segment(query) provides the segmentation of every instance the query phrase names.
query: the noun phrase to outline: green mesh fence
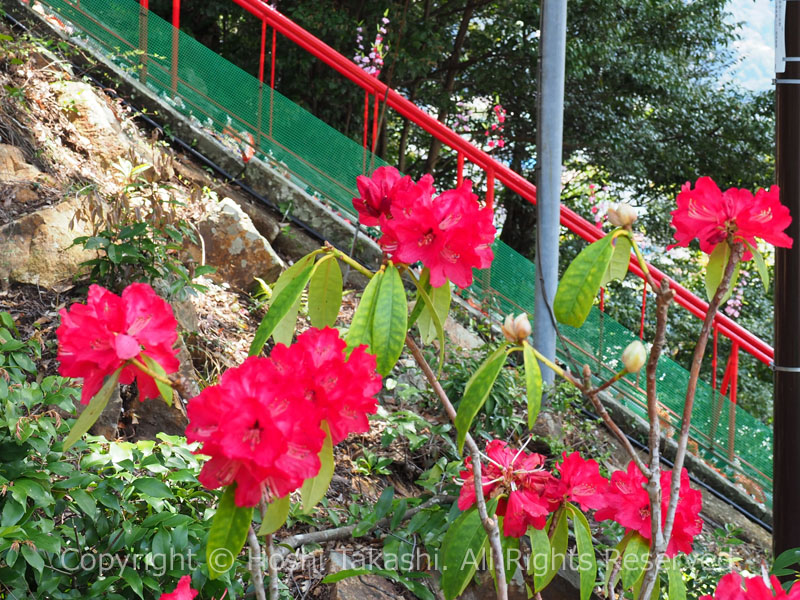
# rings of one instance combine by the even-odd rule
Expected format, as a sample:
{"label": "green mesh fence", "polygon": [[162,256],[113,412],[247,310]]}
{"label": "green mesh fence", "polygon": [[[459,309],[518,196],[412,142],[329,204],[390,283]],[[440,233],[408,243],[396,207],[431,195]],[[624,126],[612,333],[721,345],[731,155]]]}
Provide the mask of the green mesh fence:
{"label": "green mesh fence", "polygon": [[[153,13],[142,15],[136,0],[41,0],[44,4],[75,27],[78,34],[113,61],[136,75],[161,98],[233,150],[241,152],[250,143],[260,157],[312,194],[342,210],[353,214],[351,200],[356,194],[356,177],[386,163],[278,93],[185,34],[178,34],[178,61],[173,66],[173,27]],[[772,430],[700,381],[694,406],[691,451],[732,479],[744,480],[751,492],[763,489],[765,504],[771,505],[772,473]],[[498,240],[494,245],[495,259],[490,269],[479,271],[469,292],[489,316],[499,318],[511,312],[533,312],[535,265]],[[560,344],[559,355],[568,362],[589,363],[598,374],[609,376],[619,369],[622,349],[637,336],[595,308],[582,328],[561,327],[565,343]],[[664,356],[659,363],[659,395],[664,408],[664,425],[675,427],[682,409],[689,372]],[[612,389],[619,402],[646,416],[643,382],[630,374]]]}

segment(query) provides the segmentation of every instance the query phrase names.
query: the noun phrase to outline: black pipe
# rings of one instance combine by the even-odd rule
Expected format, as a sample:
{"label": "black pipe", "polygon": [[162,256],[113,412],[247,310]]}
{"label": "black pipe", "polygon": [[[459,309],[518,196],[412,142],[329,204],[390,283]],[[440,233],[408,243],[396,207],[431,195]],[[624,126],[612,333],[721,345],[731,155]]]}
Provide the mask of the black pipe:
{"label": "black pipe", "polygon": [[[246,184],[235,178],[218,165],[200,153],[175,135],[169,135],[170,140],[175,143],[209,166],[229,181],[235,184],[267,206],[280,213],[278,207],[272,202],[255,191]],[[736,509],[747,518],[771,533],[773,531],[772,527],[712,487],[693,476],[689,473],[690,480],[724,502]],[[115,90],[108,88],[91,76],[84,74],[85,77],[104,90],[111,92],[151,126],[164,133],[164,128],[154,121],[126,99],[119,95]],[[319,241],[331,243],[327,238],[295,217],[290,217],[291,222],[301,228]],[[4,16],[15,26],[19,27],[28,32],[29,28],[6,12]],[[636,446],[646,451],[647,447],[638,440],[630,435],[626,434],[627,439]],[[584,408],[582,414],[594,420],[599,420],[598,416]],[[669,467],[673,468],[674,464],[662,455],[660,460]]]}

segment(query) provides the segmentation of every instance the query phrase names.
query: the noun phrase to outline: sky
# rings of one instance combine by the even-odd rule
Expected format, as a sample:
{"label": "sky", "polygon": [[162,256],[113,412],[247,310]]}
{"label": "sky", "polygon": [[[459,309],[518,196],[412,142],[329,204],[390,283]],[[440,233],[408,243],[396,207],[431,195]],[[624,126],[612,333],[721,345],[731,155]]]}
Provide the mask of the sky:
{"label": "sky", "polygon": [[774,76],[774,0],[729,0],[728,9],[734,21],[743,23],[739,31],[741,38],[733,44],[742,61],[732,69],[731,77],[743,87],[753,90],[770,90]]}

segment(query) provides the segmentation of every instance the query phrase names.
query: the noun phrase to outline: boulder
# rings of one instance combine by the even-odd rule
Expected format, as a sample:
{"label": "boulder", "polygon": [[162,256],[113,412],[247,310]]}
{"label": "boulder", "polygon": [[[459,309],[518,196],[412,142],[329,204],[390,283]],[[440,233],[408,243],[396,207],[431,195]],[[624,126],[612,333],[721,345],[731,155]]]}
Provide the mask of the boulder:
{"label": "boulder", "polygon": [[21,150],[17,147],[5,144],[0,144],[0,183],[12,183],[27,182],[35,180],[41,173],[38,168],[28,163],[27,162]]}
{"label": "boulder", "polygon": [[131,140],[124,131],[121,123],[105,99],[98,94],[93,87],[83,82],[65,81],[52,85],[58,96],[58,102],[75,129],[75,137],[72,141],[89,156],[98,158],[101,166],[108,167],[122,157],[128,155],[132,145]]}
{"label": "boulder", "polygon": [[61,203],[35,211],[0,227],[0,280],[10,280],[22,283],[37,285],[57,291],[63,291],[72,287],[72,279],[79,270],[79,264],[94,257],[94,253],[78,247],[71,247],[73,239],[78,236],[91,235],[88,224],[76,220],[72,230],[70,224],[79,206],[78,200],[73,197]]}
{"label": "boulder", "polygon": [[[363,575],[344,579],[332,585],[331,593],[329,597],[333,600],[400,600],[404,597],[396,591],[394,585],[384,578],[373,575]],[[343,570],[360,567],[364,565],[354,564],[346,553],[339,551],[334,551],[329,554],[328,561],[328,574],[333,574]]]}
{"label": "boulder", "polygon": [[[218,270],[209,277],[221,282],[225,282],[240,290],[249,290],[253,285],[255,276],[271,283],[275,281],[286,266],[268,242],[256,229],[250,217],[230,198],[226,198],[217,204],[205,220],[199,223],[198,229],[202,237],[205,248],[205,262]],[[202,257],[202,248],[193,244],[189,249],[195,261],[200,264]]]}
{"label": "boulder", "polygon": [[484,342],[478,335],[472,332],[454,319],[450,314],[444,324],[443,329],[448,339],[454,346],[463,350],[474,350],[483,346]]}

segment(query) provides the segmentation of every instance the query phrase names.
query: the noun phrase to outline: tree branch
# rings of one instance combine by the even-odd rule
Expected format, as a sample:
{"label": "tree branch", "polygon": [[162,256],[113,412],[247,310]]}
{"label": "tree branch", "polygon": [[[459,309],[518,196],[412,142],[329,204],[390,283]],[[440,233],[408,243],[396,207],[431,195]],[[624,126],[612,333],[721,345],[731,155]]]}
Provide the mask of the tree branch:
{"label": "tree branch", "polygon": [[[489,518],[487,510],[483,490],[483,486],[481,474],[481,461],[480,452],[473,438],[467,432],[466,437],[466,445],[469,450],[472,462],[478,512],[490,543],[495,571],[497,595],[498,600],[508,600],[508,589],[505,575],[504,560],[499,532],[498,522],[495,517]],[[451,421],[455,422],[457,413],[433,371],[409,333],[406,338],[406,343],[417,363],[423,371],[425,375],[445,409]]]}
{"label": "tree branch", "polygon": [[[250,549],[250,555],[248,561],[248,568],[250,572],[256,600],[266,600],[262,569],[262,564],[261,547],[255,532],[251,524],[248,533],[247,538]],[[277,600],[277,594],[274,598],[270,594],[270,600]],[[271,544],[271,539],[267,541]]]}

